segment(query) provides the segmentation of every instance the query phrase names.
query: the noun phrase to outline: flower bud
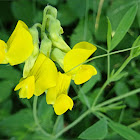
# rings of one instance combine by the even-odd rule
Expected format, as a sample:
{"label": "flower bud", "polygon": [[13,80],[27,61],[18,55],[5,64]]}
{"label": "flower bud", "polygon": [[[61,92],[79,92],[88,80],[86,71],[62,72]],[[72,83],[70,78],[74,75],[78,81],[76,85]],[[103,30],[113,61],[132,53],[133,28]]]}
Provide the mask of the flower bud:
{"label": "flower bud", "polygon": [[57,62],[63,70],[64,66],[64,61],[63,63],[64,59],[64,56],[67,54],[63,52],[59,49],[57,48],[54,48],[51,54],[51,58],[52,60]]}
{"label": "flower bud", "polygon": [[42,41],[41,42],[40,48],[40,52],[47,56],[48,57],[50,57],[50,55],[52,47],[52,43],[50,39],[49,40],[46,34],[44,34],[44,37]]}
{"label": "flower bud", "polygon": [[45,11],[47,15],[51,15],[52,16],[55,18],[57,17],[57,9],[49,5],[47,6],[46,7],[44,10]]}

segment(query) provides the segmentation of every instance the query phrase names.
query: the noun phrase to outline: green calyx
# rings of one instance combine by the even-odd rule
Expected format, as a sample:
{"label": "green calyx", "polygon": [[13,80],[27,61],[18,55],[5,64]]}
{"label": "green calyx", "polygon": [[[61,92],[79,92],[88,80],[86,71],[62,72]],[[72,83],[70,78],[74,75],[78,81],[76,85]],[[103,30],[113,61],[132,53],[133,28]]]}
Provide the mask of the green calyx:
{"label": "green calyx", "polygon": [[52,51],[51,55],[51,59],[59,64],[62,69],[63,69],[64,65],[64,57],[66,54],[66,53],[57,48],[54,48]]}
{"label": "green calyx", "polygon": [[46,34],[44,34],[44,37],[42,41],[41,42],[40,48],[40,52],[47,56],[48,57],[50,57],[50,55],[52,48],[52,41],[48,38]]}
{"label": "green calyx", "polygon": [[25,61],[25,63],[23,71],[23,78],[26,78],[27,77],[35,62],[39,53],[39,36],[38,31],[36,26],[34,26],[28,30],[30,31],[30,32],[32,36],[33,40],[34,49],[31,56]]}

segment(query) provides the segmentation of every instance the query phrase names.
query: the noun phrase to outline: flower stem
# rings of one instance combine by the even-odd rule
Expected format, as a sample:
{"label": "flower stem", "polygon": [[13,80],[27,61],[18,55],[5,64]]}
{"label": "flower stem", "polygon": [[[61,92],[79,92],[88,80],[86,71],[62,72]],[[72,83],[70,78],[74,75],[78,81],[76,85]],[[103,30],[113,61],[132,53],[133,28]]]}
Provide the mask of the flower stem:
{"label": "flower stem", "polygon": [[37,104],[38,96],[34,96],[33,105],[33,114],[34,120],[36,124],[40,130],[45,136],[50,137],[51,135],[46,132],[41,126],[39,123],[39,121],[37,115]]}
{"label": "flower stem", "polygon": [[93,103],[92,108],[94,108],[98,100],[106,86],[110,83],[109,82],[107,79],[106,81],[100,90],[95,99]]}
{"label": "flower stem", "polygon": [[132,91],[125,94],[121,95],[117,97],[115,97],[104,102],[96,106],[98,108],[104,106],[108,104],[110,104],[119,100],[125,98],[129,96],[131,96],[139,92],[140,92],[140,88],[137,89]]}
{"label": "flower stem", "polygon": [[127,64],[131,61],[132,57],[129,56],[121,66],[114,75],[113,77],[116,76],[121,73],[123,69],[127,66]]}
{"label": "flower stem", "polygon": [[83,40],[84,40],[88,39],[86,38],[87,34],[87,30],[88,18],[88,12],[89,4],[89,0],[86,0],[86,6],[85,15],[84,28],[84,33]]}
{"label": "flower stem", "polygon": [[63,133],[67,131],[78,123],[84,118],[92,111],[88,110],[86,112],[82,114],[82,115],[69,125],[66,127],[61,131],[55,135],[55,139],[56,139],[63,134]]}
{"label": "flower stem", "polygon": [[113,52],[112,52],[108,54],[99,55],[91,58],[82,63],[81,63],[74,67],[70,70],[64,73],[67,73],[71,71],[77,67],[81,65],[89,62],[96,59],[101,58],[106,56],[120,53],[124,52],[135,49],[136,48],[140,47],[140,45],[139,45],[137,46],[136,46],[132,48],[133,47],[126,49],[121,50]]}
{"label": "flower stem", "polygon": [[133,123],[128,126],[128,127],[132,128],[136,127],[140,125],[140,120],[138,120],[138,121]]}
{"label": "flower stem", "polygon": [[102,8],[104,1],[105,0],[100,0],[98,8],[98,10],[96,18],[95,27],[95,31],[99,30],[98,29],[100,17],[102,9]]}
{"label": "flower stem", "polygon": [[107,79],[109,79],[110,75],[110,55],[108,50],[107,52],[108,56],[107,57],[107,63],[108,67],[107,72]]}

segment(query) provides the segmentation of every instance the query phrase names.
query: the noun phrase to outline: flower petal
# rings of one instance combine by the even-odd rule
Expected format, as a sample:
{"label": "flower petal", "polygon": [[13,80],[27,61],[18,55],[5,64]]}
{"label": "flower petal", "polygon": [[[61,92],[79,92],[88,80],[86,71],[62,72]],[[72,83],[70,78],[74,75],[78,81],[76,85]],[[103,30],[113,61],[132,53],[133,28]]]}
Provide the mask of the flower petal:
{"label": "flower petal", "polygon": [[[96,48],[95,46],[87,42],[81,42],[79,43],[78,43],[74,46],[72,50],[67,53],[64,58],[64,71],[67,72],[70,70],[72,71],[69,72],[72,74],[76,73],[76,72],[79,68],[81,66],[79,66],[75,68],[74,67],[80,64],[84,62],[95,52]],[[73,69],[74,68],[74,70],[72,70],[70,69]]]}
{"label": "flower petal", "polygon": [[24,85],[25,79],[21,78],[19,84],[15,87],[14,91],[16,91],[23,87]]}
{"label": "flower petal", "polygon": [[60,115],[64,113],[69,109],[72,110],[73,106],[73,101],[69,96],[65,94],[62,94],[57,97],[59,98],[57,98],[55,103],[53,107],[54,107],[54,110],[57,115]]}
{"label": "flower petal", "polygon": [[74,49],[81,49],[92,50],[93,52],[93,54],[96,50],[97,49],[96,46],[93,45],[93,44],[83,41],[84,42],[80,42],[76,44],[73,48]]}
{"label": "flower petal", "polygon": [[55,87],[49,88],[46,93],[46,100],[47,104],[54,104],[56,100],[57,95],[58,93],[56,89],[56,85]]}
{"label": "flower petal", "polygon": [[69,87],[71,79],[71,78],[72,77],[65,74],[60,73],[62,72],[58,72],[58,76],[56,84],[56,86],[48,89],[46,96],[46,100],[47,104],[54,104],[56,100],[57,97],[61,94],[67,94],[67,91]]}
{"label": "flower petal", "polygon": [[81,66],[77,72],[74,78],[73,79],[76,85],[77,84],[78,85],[84,83],[89,80],[92,76],[97,74],[97,70],[91,65],[81,65]]}
{"label": "flower petal", "polygon": [[15,90],[15,91],[20,89],[19,93],[19,97],[21,98],[25,98],[30,99],[33,95],[35,91],[35,80],[34,76],[31,76],[29,77],[24,80],[23,80],[16,86],[14,90]]}
{"label": "flower petal", "polygon": [[6,56],[7,59],[10,64],[13,65],[19,64],[25,61],[32,53],[34,46],[33,47],[33,42],[32,37],[30,33],[27,29],[26,25],[22,24],[22,22],[18,22],[17,26],[9,39],[7,43],[8,47],[8,50]]}
{"label": "flower petal", "polygon": [[10,47],[10,45],[12,42],[14,38],[17,31],[21,28],[26,28],[24,29],[28,30],[28,27],[23,21],[19,20],[13,32],[7,42],[8,47]]}
{"label": "flower petal", "polygon": [[6,52],[7,44],[2,40],[0,40],[0,64],[4,61]]}
{"label": "flower petal", "polygon": [[49,88],[56,86],[56,82],[58,74],[57,71],[57,69],[53,61],[44,55],[45,54],[40,53],[30,73],[28,74],[30,75],[34,75],[35,77],[35,86],[36,90],[35,91],[35,95],[38,96],[42,94],[43,92]]}

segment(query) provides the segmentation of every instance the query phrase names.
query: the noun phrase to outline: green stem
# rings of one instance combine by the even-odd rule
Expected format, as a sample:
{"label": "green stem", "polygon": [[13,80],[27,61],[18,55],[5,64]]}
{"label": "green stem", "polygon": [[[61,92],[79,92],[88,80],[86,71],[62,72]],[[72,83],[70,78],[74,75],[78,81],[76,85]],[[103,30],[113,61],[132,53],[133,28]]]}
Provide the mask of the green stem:
{"label": "green stem", "polygon": [[106,56],[115,54],[128,51],[136,48],[140,47],[140,45],[137,46],[132,48],[130,48],[117,51],[107,54],[105,54],[94,57],[91,58],[82,63],[81,63],[78,65],[74,67],[70,70],[64,73],[67,73],[71,71],[77,67],[81,65],[89,62],[96,59],[101,58]]}
{"label": "green stem", "polygon": [[109,121],[111,121],[111,119],[104,114],[100,112],[96,112],[96,115],[98,115],[103,118],[105,118]]}
{"label": "green stem", "polygon": [[39,27],[41,30],[42,26],[40,23],[36,23],[31,27],[35,28]]}
{"label": "green stem", "polygon": [[107,79],[106,81],[100,90],[95,99],[93,103],[92,107],[93,109],[96,104],[103,91],[108,84],[109,82]]}
{"label": "green stem", "polygon": [[133,123],[128,126],[128,127],[132,128],[136,127],[140,125],[140,120],[138,121]]}
{"label": "green stem", "polygon": [[86,96],[82,90],[79,84],[79,90],[78,90],[76,85],[73,83],[72,82],[72,86],[77,94],[79,94],[76,96],[80,97],[78,96],[82,96],[85,101],[86,105],[88,108],[89,110],[90,106],[89,102]]}
{"label": "green stem", "polygon": [[87,33],[87,29],[88,17],[88,10],[89,4],[89,0],[86,0],[86,6],[85,15],[85,19],[84,23],[85,21],[84,26],[84,33],[83,40],[86,40]]}
{"label": "green stem", "polygon": [[100,18],[101,13],[103,4],[104,2],[104,0],[100,0],[98,8],[98,10],[95,23],[95,31],[99,30],[98,29]]}
{"label": "green stem", "polygon": [[125,109],[124,107],[121,111],[120,115],[119,120],[118,122],[121,123],[123,119]]}
{"label": "green stem", "polygon": [[108,51],[104,48],[96,44],[92,44],[94,45],[98,48],[106,52]]}
{"label": "green stem", "polygon": [[101,58],[106,56],[120,53],[124,52],[135,49],[136,48],[140,47],[140,45],[139,45],[137,46],[136,46],[132,48],[133,47],[130,48],[117,51],[105,54],[94,57],[91,58],[84,62],[85,63],[89,62],[95,59]]}
{"label": "green stem", "polygon": [[107,79],[109,79],[110,75],[110,58],[109,51],[106,53],[108,54],[107,59],[107,63],[108,67],[107,72]]}
{"label": "green stem", "polygon": [[132,57],[129,56],[121,66],[113,76],[114,77],[121,73],[123,69],[127,66],[127,64],[131,61]]}
{"label": "green stem", "polygon": [[39,121],[37,115],[37,104],[38,96],[34,96],[33,107],[33,116],[36,124],[40,130],[45,136],[50,137],[51,135],[46,132],[41,126],[39,123]]}
{"label": "green stem", "polygon": [[56,131],[56,128],[58,125],[62,116],[57,116],[57,117],[54,124],[53,128],[52,135],[55,135]]}
{"label": "green stem", "polygon": [[117,101],[127,97],[130,96],[131,96],[139,92],[140,92],[140,88],[137,89],[132,91],[125,94],[121,95],[117,97],[115,97],[104,102],[96,106],[98,108],[104,106],[108,104],[110,104]]}
{"label": "green stem", "polygon": [[64,133],[70,129],[78,123],[88,115],[88,114],[92,111],[88,110],[84,113],[78,118],[73,122],[66,127],[61,131],[59,132],[55,135],[55,139],[56,139]]}

